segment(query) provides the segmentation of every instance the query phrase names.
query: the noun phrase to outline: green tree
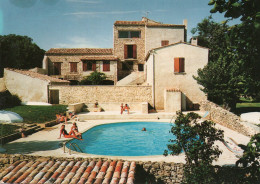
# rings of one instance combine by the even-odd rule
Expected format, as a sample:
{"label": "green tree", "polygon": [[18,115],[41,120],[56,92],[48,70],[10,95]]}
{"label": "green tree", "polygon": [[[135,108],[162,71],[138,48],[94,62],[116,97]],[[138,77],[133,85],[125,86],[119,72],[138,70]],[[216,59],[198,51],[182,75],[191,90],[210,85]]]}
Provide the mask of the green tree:
{"label": "green tree", "polygon": [[244,151],[243,155],[236,163],[237,167],[238,166],[241,164],[246,170],[246,177],[245,175],[243,179],[244,179],[246,183],[260,183],[260,133],[256,134],[252,137],[247,145],[239,145]]}
{"label": "green tree", "polygon": [[41,67],[42,65],[42,60],[44,56],[45,50],[41,49],[34,43],[32,39],[26,36],[23,36],[11,34],[9,35],[0,35],[0,78],[3,74],[3,69],[7,67],[19,69],[28,69],[36,67]]}
{"label": "green tree", "polygon": [[[260,1],[252,0],[245,1],[241,0],[230,0],[226,1],[220,0],[211,0],[208,5],[214,5],[214,6],[210,13],[220,12],[221,13],[225,12],[225,15],[228,19],[222,23],[215,23],[211,21],[211,18],[205,19],[200,23],[198,24],[197,28],[193,29],[193,34],[197,33],[200,40],[202,40],[202,46],[207,46],[210,50],[209,59],[209,63],[205,68],[198,70],[198,77],[195,77],[199,84],[204,87],[203,91],[208,95],[208,99],[218,104],[222,104],[232,110],[236,108],[236,104],[241,96],[250,97],[254,99],[260,98],[260,64],[259,60],[260,56],[260,41],[259,22],[260,16],[259,12],[260,8]],[[226,25],[228,20],[240,17],[241,23],[230,27]]]}
{"label": "green tree", "polygon": [[210,49],[209,56],[209,61],[213,61],[217,59],[218,59],[219,53],[222,53],[223,49],[224,48],[225,48],[227,43],[226,40],[226,34],[229,28],[228,24],[223,24],[215,22],[214,21],[211,15],[208,17],[204,18],[201,23],[198,23],[196,28],[191,29],[191,33],[197,37],[198,41],[198,45],[205,47]]}
{"label": "green tree", "polygon": [[100,72],[95,71],[93,72],[88,76],[83,79],[80,83],[82,85],[90,84],[95,85],[101,85],[104,81],[107,78],[105,74]]}
{"label": "green tree", "polygon": [[169,141],[171,144],[168,145],[168,150],[165,150],[164,155],[168,155],[169,150],[171,155],[178,155],[183,151],[185,155],[186,164],[185,165],[184,179],[186,183],[214,183],[214,170],[212,166],[212,161],[217,160],[221,152],[215,144],[214,146],[215,141],[223,141],[223,131],[215,129],[215,123],[208,121],[200,121],[200,116],[195,113],[189,113],[185,115],[181,112],[177,112],[177,117],[174,124],[171,129],[171,133],[177,138]]}

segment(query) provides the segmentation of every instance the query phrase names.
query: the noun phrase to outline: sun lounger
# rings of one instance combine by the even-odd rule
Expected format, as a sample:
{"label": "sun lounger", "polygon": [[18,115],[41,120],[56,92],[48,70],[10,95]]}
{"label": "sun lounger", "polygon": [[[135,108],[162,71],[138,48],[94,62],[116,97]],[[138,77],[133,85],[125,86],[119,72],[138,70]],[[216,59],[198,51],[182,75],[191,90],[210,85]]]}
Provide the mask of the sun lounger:
{"label": "sun lounger", "polygon": [[237,157],[241,157],[243,155],[243,151],[232,138],[226,138],[226,141],[225,139],[223,143],[227,148],[227,149],[235,154],[236,154]]}

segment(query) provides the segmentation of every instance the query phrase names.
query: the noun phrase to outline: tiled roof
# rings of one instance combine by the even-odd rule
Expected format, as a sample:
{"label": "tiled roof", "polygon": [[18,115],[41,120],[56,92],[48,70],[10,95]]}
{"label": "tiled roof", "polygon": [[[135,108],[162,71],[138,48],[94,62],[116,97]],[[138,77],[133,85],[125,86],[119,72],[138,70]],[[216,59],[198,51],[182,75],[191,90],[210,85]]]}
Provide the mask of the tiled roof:
{"label": "tiled roof", "polygon": [[84,56],[79,59],[84,60],[108,60],[113,61],[118,60],[118,57],[114,56],[107,56],[103,55],[105,56]]}
{"label": "tiled roof", "polygon": [[148,23],[144,21],[117,21],[113,24],[116,25],[120,25],[135,26],[145,26],[145,25],[149,27],[185,27],[185,25],[180,25],[170,24],[156,23],[152,23],[148,22]]}
{"label": "tiled roof", "polygon": [[49,82],[62,83],[69,83],[69,81],[65,80],[58,79],[53,77],[51,77],[47,75],[40,74],[32,71],[24,70],[13,69],[9,68],[4,68],[10,71],[12,71],[25,75],[30,76],[30,77],[39,79],[44,80]]}
{"label": "tiled roof", "polygon": [[135,170],[136,165],[135,162],[124,161],[126,162],[118,161],[93,161],[95,160],[89,161],[39,161],[18,161],[13,164],[4,170],[0,175],[0,183],[25,184],[29,183],[48,184],[53,184],[51,183],[60,184],[69,184],[67,183],[74,184],[86,184],[84,183],[91,184],[134,184]]}
{"label": "tiled roof", "polygon": [[208,48],[196,45],[194,45],[184,42],[176,42],[178,43],[173,43],[168,45],[162,46],[155,48],[152,49],[147,52],[145,59],[145,61],[147,61],[149,57],[152,50],[155,50],[165,48],[171,46],[178,45],[179,44],[183,44],[187,45],[201,48],[205,49],[209,49]]}
{"label": "tiled roof", "polygon": [[98,55],[96,54],[100,55],[104,54],[105,55],[113,54],[113,49],[111,48],[52,48],[46,52],[47,56],[49,54],[83,54]]}

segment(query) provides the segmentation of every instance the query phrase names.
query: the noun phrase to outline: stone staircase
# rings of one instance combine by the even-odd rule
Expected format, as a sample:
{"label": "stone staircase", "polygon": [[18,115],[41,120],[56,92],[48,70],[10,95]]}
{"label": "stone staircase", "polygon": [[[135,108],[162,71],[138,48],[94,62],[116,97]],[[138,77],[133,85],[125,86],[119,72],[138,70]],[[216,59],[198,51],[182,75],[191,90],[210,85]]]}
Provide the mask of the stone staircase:
{"label": "stone staircase", "polygon": [[115,84],[118,86],[134,85],[142,85],[145,81],[145,77],[144,72],[132,72],[132,73],[122,79]]}

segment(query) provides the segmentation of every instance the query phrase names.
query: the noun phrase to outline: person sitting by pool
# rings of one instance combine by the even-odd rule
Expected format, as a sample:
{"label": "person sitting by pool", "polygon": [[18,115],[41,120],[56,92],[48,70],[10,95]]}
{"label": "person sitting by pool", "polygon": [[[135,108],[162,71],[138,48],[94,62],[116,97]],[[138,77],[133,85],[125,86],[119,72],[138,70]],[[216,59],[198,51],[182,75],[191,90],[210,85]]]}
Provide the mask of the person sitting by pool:
{"label": "person sitting by pool", "polygon": [[74,135],[81,138],[82,140],[82,135],[78,130],[77,124],[74,122],[72,127],[71,128],[71,132],[70,130],[69,135]]}
{"label": "person sitting by pool", "polygon": [[131,108],[127,105],[129,104],[125,104],[124,109],[123,110],[129,114],[129,110]]}
{"label": "person sitting by pool", "polygon": [[121,106],[121,112],[119,113],[123,114],[124,108],[123,104],[122,102],[120,108]]}
{"label": "person sitting by pool", "polygon": [[143,126],[142,131],[146,131],[146,128],[144,127]]}
{"label": "person sitting by pool", "polygon": [[69,135],[66,130],[65,127],[64,123],[61,127],[60,131],[60,135],[58,139],[60,139],[62,135],[63,136],[66,138],[74,138],[79,140],[83,140],[80,138],[79,138],[75,135]]}

